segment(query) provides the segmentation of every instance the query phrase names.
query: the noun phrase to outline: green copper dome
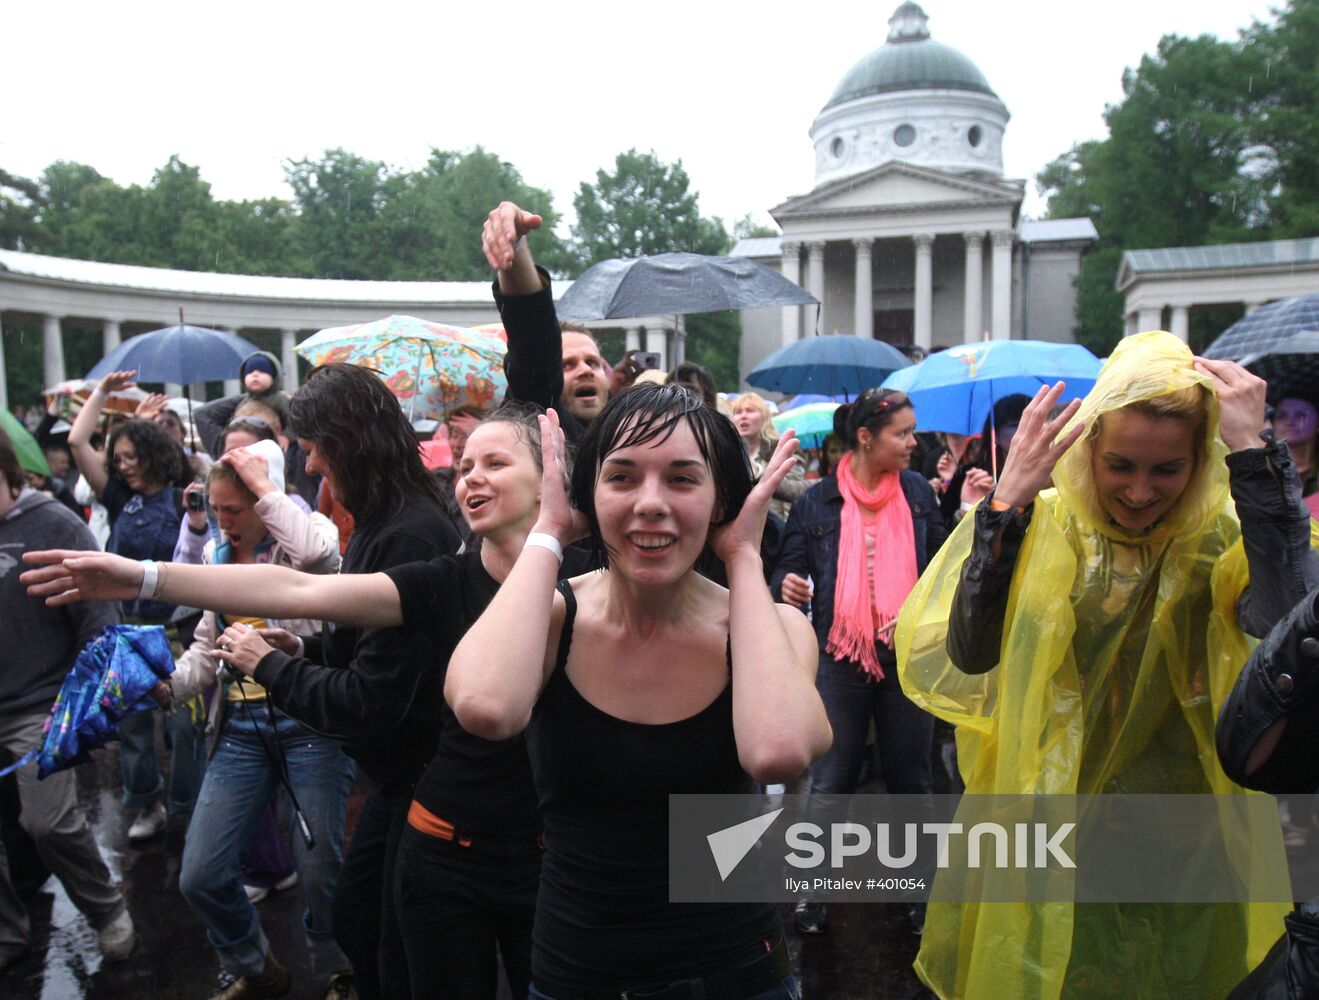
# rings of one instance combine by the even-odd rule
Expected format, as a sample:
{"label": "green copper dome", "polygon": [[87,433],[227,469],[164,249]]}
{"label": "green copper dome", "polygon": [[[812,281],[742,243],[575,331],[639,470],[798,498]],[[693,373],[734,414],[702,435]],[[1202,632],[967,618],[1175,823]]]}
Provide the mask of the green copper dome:
{"label": "green copper dome", "polygon": [[825,109],[866,96],[887,92],[932,89],[944,89],[970,91],[997,97],[984,76],[972,61],[955,49],[932,40],[927,26],[928,18],[917,4],[908,2],[901,5],[890,20],[891,30],[886,44],[863,58],[848,71],[827,103]]}

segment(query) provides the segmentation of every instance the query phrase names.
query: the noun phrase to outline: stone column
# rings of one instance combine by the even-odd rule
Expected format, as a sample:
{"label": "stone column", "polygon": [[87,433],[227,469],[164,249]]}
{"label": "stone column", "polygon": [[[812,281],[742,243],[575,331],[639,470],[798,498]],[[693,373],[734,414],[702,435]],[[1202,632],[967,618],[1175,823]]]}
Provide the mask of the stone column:
{"label": "stone column", "polygon": [[103,323],[103,356],[108,354],[121,344],[121,324],[119,320],[105,319]]}
{"label": "stone column", "polygon": [[1009,230],[998,230],[991,233],[992,256],[991,263],[992,296],[991,335],[994,340],[1006,340],[1011,338],[1011,265],[1014,234]]}
{"label": "stone column", "polygon": [[281,330],[281,363],[283,370],[283,388],[285,392],[291,395],[297,390],[299,381],[298,376],[298,358],[294,349],[297,340],[298,330],[285,328]]}
{"label": "stone column", "polygon": [[1140,310],[1138,314],[1136,332],[1143,332],[1162,329],[1162,307],[1147,307]]}
{"label": "stone column", "polygon": [[1189,342],[1189,306],[1177,306],[1172,309],[1170,332],[1184,342]]}
{"label": "stone column", "polygon": [[634,326],[626,328],[625,335],[625,350],[634,351],[641,351],[642,327]]}
{"label": "stone column", "polygon": [[928,350],[932,345],[932,250],[934,243],[934,236],[927,234],[918,234],[913,237],[915,248],[915,273],[913,302],[914,308],[913,337],[915,344]]}
{"label": "stone column", "polygon": [[43,389],[50,387],[66,378],[66,374],[61,332],[61,317],[53,315],[44,315],[43,320]]}
{"label": "stone column", "polygon": [[[797,285],[801,286],[800,254],[801,244],[784,240],[781,246],[782,261],[781,270],[785,278]],[[801,316],[802,306],[783,306],[782,313],[782,345],[786,346],[801,339]]]}
{"label": "stone column", "polygon": [[667,345],[667,331],[662,325],[646,326],[645,333],[646,352],[657,353],[660,358],[659,368],[668,370]]}
{"label": "stone column", "polygon": [[814,312],[816,319],[814,325],[808,320],[807,326],[813,328],[806,331],[808,335],[818,330],[823,318],[824,288],[824,259],[825,241],[807,241],[805,247],[809,255],[807,263],[808,285],[807,289],[821,304],[817,307],[806,306],[808,318]]}
{"label": "stone column", "polygon": [[874,314],[872,254],[873,238],[860,238],[853,240],[855,252],[855,283],[854,332],[857,337],[872,339],[874,335],[873,322]]}
{"label": "stone column", "polygon": [[983,331],[983,242],[986,235],[982,230],[963,233],[965,246],[964,305],[964,320],[963,343],[971,343],[980,341]]}

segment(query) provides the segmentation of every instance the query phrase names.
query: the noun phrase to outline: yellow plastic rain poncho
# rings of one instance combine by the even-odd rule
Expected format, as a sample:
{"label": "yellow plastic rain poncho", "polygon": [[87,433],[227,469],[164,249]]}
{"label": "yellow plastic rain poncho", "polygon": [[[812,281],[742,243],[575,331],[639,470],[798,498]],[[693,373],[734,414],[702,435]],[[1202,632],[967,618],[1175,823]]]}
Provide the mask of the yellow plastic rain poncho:
{"label": "yellow plastic rain poncho", "polygon": [[[1088,435],[1069,450],[1055,470],[1055,489],[1039,496],[1012,578],[999,665],[984,675],[963,675],[945,654],[947,624],[962,565],[972,550],[974,518],[965,519],[924,574],[901,613],[895,641],[902,687],[919,706],[956,725],[960,766],[969,794],[1240,793],[1218,766],[1213,735],[1216,714],[1248,654],[1247,641],[1236,625],[1235,604],[1248,578],[1230,493],[1216,397],[1209,393],[1206,430],[1196,469],[1178,505],[1160,524],[1137,539],[1112,526],[1095,496]],[[1280,935],[1285,905],[931,903],[916,969],[941,998],[1052,1000],[1094,997],[1149,998],[1225,996]],[[1090,429],[1105,412],[1209,381],[1195,370],[1189,348],[1167,333],[1154,332],[1129,338],[1114,352],[1077,416]],[[1233,850],[1212,834],[1218,863]],[[1249,880],[1247,851],[1230,861]],[[1283,846],[1274,830],[1278,864]]]}

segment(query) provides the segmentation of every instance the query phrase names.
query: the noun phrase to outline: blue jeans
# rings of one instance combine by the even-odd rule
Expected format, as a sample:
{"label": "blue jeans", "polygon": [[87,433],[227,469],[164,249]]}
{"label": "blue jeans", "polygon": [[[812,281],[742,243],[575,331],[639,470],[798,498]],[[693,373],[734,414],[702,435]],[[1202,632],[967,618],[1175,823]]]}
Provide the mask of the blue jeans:
{"label": "blue jeans", "polygon": [[142,809],[153,805],[165,797],[170,816],[185,815],[191,811],[201,786],[206,766],[204,728],[204,720],[194,721],[191,700],[164,714],[165,740],[171,752],[168,789],[161,776],[155,746],[155,718],[158,713],[151,710],[136,713],[122,719],[117,728],[121,743],[120,756],[124,790],[122,802],[126,807]]}
{"label": "blue jeans", "polygon": [[180,891],[204,925],[227,973],[253,977],[262,971],[269,946],[254,905],[249,902],[241,884],[241,864],[267,804],[278,787],[277,759],[282,752],[289,780],[313,834],[315,846],[309,850],[298,831],[293,834],[293,850],[306,909],[303,921],[314,971],[328,975],[349,965],[333,938],[332,902],[342,862],[346,803],[355,768],[334,740],[317,735],[275,709],[273,727],[264,703],[231,706],[206,774],[186,839],[180,877]]}
{"label": "blue jeans", "polygon": [[874,717],[886,791],[895,794],[928,794],[932,792],[932,746],[934,718],[912,703],[899,686],[893,652],[882,646],[878,651],[886,676],[878,683],[853,662],[836,660],[822,651],[816,681],[833,733],[832,747],[812,768],[811,793],[816,794],[848,794],[855,791],[864,761],[869,723]]}
{"label": "blue jeans", "polygon": [[[727,1000],[800,1000],[801,995],[794,977],[788,976],[774,987],[747,997],[727,998]],[[533,982],[528,993],[528,1000],[562,1000],[562,998],[552,997],[538,989]],[[718,1000],[711,997],[706,1000]]]}

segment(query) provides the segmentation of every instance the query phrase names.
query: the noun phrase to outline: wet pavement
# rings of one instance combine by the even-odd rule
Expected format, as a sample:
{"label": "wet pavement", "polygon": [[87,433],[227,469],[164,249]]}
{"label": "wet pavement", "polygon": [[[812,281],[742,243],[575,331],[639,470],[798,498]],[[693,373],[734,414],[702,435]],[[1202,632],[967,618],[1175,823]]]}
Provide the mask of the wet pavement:
{"label": "wet pavement", "polygon": [[[141,846],[129,845],[125,834],[131,818],[118,802],[119,772],[116,746],[97,752],[97,761],[78,770],[79,794],[111,871],[122,880],[140,940],[136,952],[126,963],[102,964],[94,932],[53,877],[27,902],[32,926],[32,954],[0,975],[0,1000],[206,1000],[221,983],[219,964],[202,928],[177,890],[183,833],[175,828]],[[928,997],[910,969],[918,946],[901,907],[881,905],[839,904],[828,907],[828,930],[822,935],[801,936],[795,930],[790,906],[782,912],[794,969],[806,1000],[904,1000]],[[321,1000],[325,984],[310,974],[301,928],[302,904],[298,888],[270,895],[257,906],[274,953],[289,968],[295,984],[289,1000]],[[361,797],[350,803],[350,823]]]}

